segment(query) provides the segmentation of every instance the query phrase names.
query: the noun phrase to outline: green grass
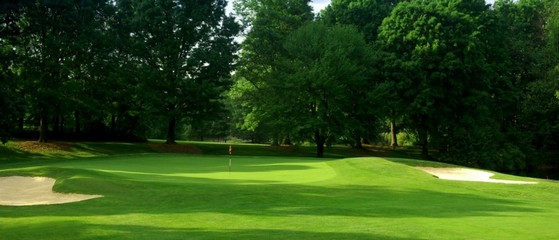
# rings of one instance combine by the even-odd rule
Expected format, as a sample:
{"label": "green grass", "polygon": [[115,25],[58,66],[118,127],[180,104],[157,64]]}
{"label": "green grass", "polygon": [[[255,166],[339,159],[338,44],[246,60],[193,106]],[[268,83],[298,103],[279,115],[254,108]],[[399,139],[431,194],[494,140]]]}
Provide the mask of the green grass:
{"label": "green grass", "polygon": [[[103,198],[62,205],[19,207],[0,206],[0,230],[2,239],[553,239],[559,235],[559,184],[555,182],[542,180],[536,185],[511,185],[439,180],[408,165],[431,165],[432,163],[402,159],[360,158],[319,160],[312,158],[272,156],[232,156],[232,172],[228,170],[229,155],[142,154],[129,155],[65,158],[10,162],[0,165],[0,175],[7,176],[16,175],[49,176],[57,179],[55,191],[105,195]],[[515,179],[526,179],[497,173],[498,178]],[[114,145],[99,147],[110,150]]]}

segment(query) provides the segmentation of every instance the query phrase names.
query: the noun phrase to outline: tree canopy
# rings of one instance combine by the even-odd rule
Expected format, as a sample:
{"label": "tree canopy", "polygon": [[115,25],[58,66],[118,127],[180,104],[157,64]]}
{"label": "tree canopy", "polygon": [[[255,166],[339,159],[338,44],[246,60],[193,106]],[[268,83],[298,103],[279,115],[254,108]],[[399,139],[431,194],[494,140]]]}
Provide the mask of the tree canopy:
{"label": "tree canopy", "polygon": [[276,144],[316,144],[319,158],[328,146],[339,143],[361,148],[365,143],[397,145],[397,137],[408,145],[420,147],[425,158],[509,171],[530,168],[542,163],[537,161],[558,148],[559,120],[559,4],[554,0],[498,0],[491,6],[480,0],[335,0],[318,15],[314,15],[309,0],[233,0],[235,13],[225,13],[226,0],[99,0],[81,1],[59,0],[18,1],[8,0],[0,3],[0,139],[4,142],[11,136],[40,139],[143,140],[150,138],[165,138],[169,144],[183,138],[231,138]]}
{"label": "tree canopy", "polygon": [[[25,132],[25,127],[39,125],[39,141],[47,141],[47,131],[58,137],[72,137],[127,138],[145,138],[145,130],[150,121],[162,119],[168,123],[167,138],[169,143],[174,142],[175,134],[174,124],[183,120],[211,118],[221,109],[223,93],[229,86],[238,44],[233,40],[240,30],[238,23],[225,13],[226,0],[204,1],[185,0],[181,1],[162,0],[158,1],[97,0],[91,1],[12,1],[2,4],[3,29],[0,40],[3,44],[2,56],[9,59],[2,67],[2,77],[9,77],[13,85],[2,91],[3,106],[13,106],[15,102],[25,102],[25,108],[19,113],[11,108],[2,108],[14,114],[3,114],[3,122],[19,123],[17,132]],[[73,133],[67,132],[70,127]],[[11,132],[17,131],[12,127]]]}

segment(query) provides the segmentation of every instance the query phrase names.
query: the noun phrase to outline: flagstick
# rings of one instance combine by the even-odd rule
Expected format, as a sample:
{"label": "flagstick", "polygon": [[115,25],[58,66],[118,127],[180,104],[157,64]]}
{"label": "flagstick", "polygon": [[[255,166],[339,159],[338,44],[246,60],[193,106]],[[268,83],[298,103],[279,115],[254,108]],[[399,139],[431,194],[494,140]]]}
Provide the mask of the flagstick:
{"label": "flagstick", "polygon": [[231,173],[232,159],[232,154],[233,148],[232,150],[232,145],[230,145],[229,148],[229,157],[230,155],[229,160],[229,174]]}

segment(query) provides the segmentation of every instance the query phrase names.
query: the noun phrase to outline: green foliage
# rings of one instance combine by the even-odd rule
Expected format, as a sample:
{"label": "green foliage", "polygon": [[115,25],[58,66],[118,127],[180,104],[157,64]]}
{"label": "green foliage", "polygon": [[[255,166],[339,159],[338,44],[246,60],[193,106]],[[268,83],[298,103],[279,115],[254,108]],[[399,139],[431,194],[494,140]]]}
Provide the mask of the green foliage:
{"label": "green foliage", "polygon": [[274,0],[264,1],[237,1],[235,5],[240,15],[244,18],[240,21],[250,24],[250,30],[242,44],[242,49],[235,77],[235,83],[231,92],[234,103],[242,117],[237,117],[237,125],[259,137],[268,134],[275,144],[279,143],[279,137],[287,135],[285,127],[270,124],[277,119],[266,113],[266,108],[269,102],[269,94],[260,90],[269,87],[268,82],[278,69],[279,59],[285,52],[283,45],[286,38],[294,31],[307,22],[314,18],[307,0],[288,1]]}
{"label": "green foliage", "polygon": [[[504,22],[503,31],[507,45],[507,52],[502,54],[511,61],[507,63],[507,73],[512,91],[503,97],[509,105],[503,118],[508,120],[507,128],[514,128],[514,130],[508,130],[507,140],[516,145],[523,152],[527,159],[538,159],[542,153],[550,149],[555,149],[558,145],[555,139],[557,132],[557,114],[559,101],[554,98],[554,90],[558,89],[556,77],[553,70],[557,64],[556,49],[553,48],[554,22],[555,22],[553,1],[542,1],[525,0],[517,2],[505,1],[497,1],[495,9],[496,15]],[[537,160],[531,160],[527,165],[537,164]],[[537,155],[533,155],[537,151],[541,152]],[[519,136],[512,136],[511,133]]]}
{"label": "green foliage", "polygon": [[[284,45],[286,52],[279,69],[269,81],[268,89],[264,89],[264,93],[268,93],[269,103],[263,109],[277,121],[276,125],[290,130],[290,136],[302,140],[313,140],[319,148],[317,155],[321,155],[319,146],[340,136],[347,130],[360,125],[353,116],[358,112],[365,109],[356,109],[364,106],[364,102],[373,105],[366,96],[367,91],[373,87],[374,83],[369,81],[370,73],[366,66],[372,61],[371,51],[360,34],[353,28],[340,26],[328,27],[320,23],[310,23],[295,31],[286,41]],[[272,94],[278,91],[282,94]]]}
{"label": "green foliage", "polygon": [[15,88],[16,90],[16,78],[10,69],[10,59],[13,59],[14,53],[11,49],[11,45],[6,42],[0,41],[4,45],[0,50],[0,62],[3,62],[0,66],[0,143],[5,144],[10,137],[10,132],[13,127],[13,121],[17,113],[21,111],[19,102],[21,101],[16,95]]}
{"label": "green foliage", "polygon": [[330,25],[340,24],[351,25],[355,26],[360,32],[364,34],[365,38],[368,43],[374,42],[377,38],[378,29],[384,18],[388,16],[392,10],[401,0],[367,0],[363,1],[347,0],[333,0],[320,14],[320,20]]}
{"label": "green foliage", "polygon": [[175,128],[182,120],[199,119],[207,118],[219,110],[220,104],[218,100],[229,85],[229,77],[235,57],[236,45],[233,40],[239,29],[233,18],[225,15],[225,1],[221,0],[209,1],[188,1],[182,2],[162,0],[160,1],[133,1],[126,7],[134,10],[130,14],[130,30],[131,40],[135,45],[132,55],[141,60],[141,66],[146,69],[147,75],[141,82],[142,90],[146,93],[144,99],[153,113],[164,116],[168,119],[167,139],[169,143],[175,143]]}
{"label": "green foliage", "polygon": [[[169,119],[198,119],[209,118],[220,110],[222,94],[230,85],[229,77],[237,48],[233,38],[239,32],[239,27],[232,17],[225,16],[226,1],[112,1],[104,0],[82,1],[42,1],[10,1],[2,4],[2,22],[7,28],[1,31],[2,57],[7,56],[7,61],[2,61],[2,77],[13,74],[17,80],[10,92],[25,100],[25,111],[9,117],[12,123],[16,117],[20,123],[19,131],[26,127],[33,128],[40,122],[40,140],[46,140],[46,133],[50,132],[57,137],[119,138],[144,137],[146,124],[153,120],[155,114],[163,115]],[[18,55],[4,55],[5,51],[15,51]]]}
{"label": "green foliage", "polygon": [[[308,24],[315,19],[308,0],[234,0],[237,20],[224,13],[226,1],[160,0],[100,0],[80,1],[58,0],[18,1],[8,0],[0,3],[0,139],[5,142],[10,135],[22,137],[25,132],[40,129],[40,140],[47,140],[46,133],[55,138],[132,139],[166,136],[170,144],[177,138],[226,138],[228,134],[255,142],[292,143],[314,141],[320,145],[342,143],[360,147],[362,142],[375,140],[388,122],[394,123],[391,128],[409,135],[408,144],[421,145],[427,158],[429,147],[435,150],[433,156],[441,160],[505,170],[534,167],[542,153],[558,148],[559,118],[558,84],[559,68],[559,5],[555,0],[498,0],[491,9],[481,0],[334,0],[318,17],[319,24]],[[234,38],[242,29],[245,37],[240,53]]]}
{"label": "green foliage", "polygon": [[489,81],[486,77],[486,71],[489,67],[484,57],[486,49],[483,48],[483,17],[487,8],[483,1],[418,1],[403,2],[396,7],[389,17],[385,19],[381,27],[378,44],[391,56],[386,64],[389,71],[400,73],[387,80],[393,82],[393,91],[402,98],[405,108],[406,117],[411,127],[417,131],[425,156],[427,156],[428,139],[437,142],[453,145],[447,138],[460,135],[469,129],[476,127],[480,117],[487,118],[490,113],[485,103],[489,100],[488,88]]}

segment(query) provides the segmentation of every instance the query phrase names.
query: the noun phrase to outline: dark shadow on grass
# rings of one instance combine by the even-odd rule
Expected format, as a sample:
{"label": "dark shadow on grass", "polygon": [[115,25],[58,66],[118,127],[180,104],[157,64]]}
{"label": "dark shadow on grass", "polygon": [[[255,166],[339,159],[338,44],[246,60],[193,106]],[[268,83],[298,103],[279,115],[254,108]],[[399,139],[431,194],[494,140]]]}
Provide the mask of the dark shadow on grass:
{"label": "dark shadow on grass", "polygon": [[0,163],[3,164],[15,163],[28,160],[34,158],[41,156],[40,154],[33,153],[25,151],[23,151],[19,149],[0,145]]}
{"label": "dark shadow on grass", "polygon": [[[33,239],[37,236],[36,232],[42,232],[41,236],[46,239],[93,239],[97,240],[110,239],[208,239],[275,239],[349,239],[353,240],[360,239],[375,239],[398,240],[405,240],[410,239],[383,235],[359,233],[317,232],[297,230],[255,229],[228,229],[226,228],[214,231],[205,229],[182,227],[171,228],[163,227],[156,227],[141,225],[122,224],[104,225],[90,224],[79,221],[54,221],[54,222],[38,224],[28,224],[12,228],[5,229],[4,236],[7,239]],[[86,234],[98,231],[104,232],[107,234],[90,236]],[[54,231],[64,225],[65,231]],[[18,234],[11,234],[17,232]]]}

